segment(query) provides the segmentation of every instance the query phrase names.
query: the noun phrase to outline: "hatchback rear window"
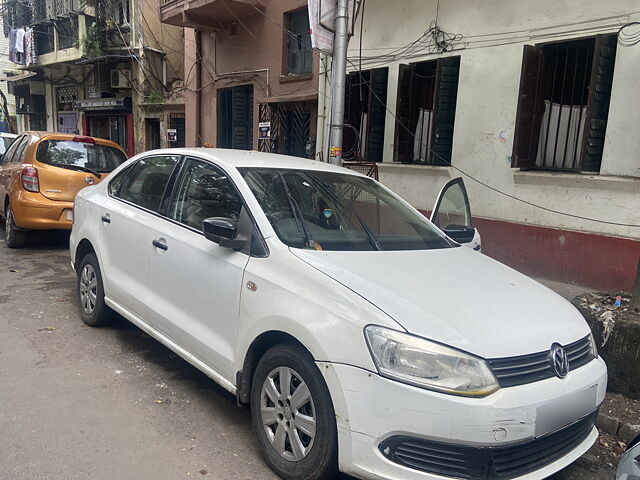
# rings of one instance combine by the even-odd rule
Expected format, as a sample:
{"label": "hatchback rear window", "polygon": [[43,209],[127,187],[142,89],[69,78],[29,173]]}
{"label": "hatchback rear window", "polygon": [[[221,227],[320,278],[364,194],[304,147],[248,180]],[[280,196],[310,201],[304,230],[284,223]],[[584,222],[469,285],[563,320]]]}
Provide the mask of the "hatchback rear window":
{"label": "hatchback rear window", "polygon": [[90,143],[67,140],[45,140],[40,143],[37,152],[37,161],[56,166],[76,168],[85,170],[89,170],[102,173],[111,172],[126,160],[126,155],[121,151],[112,147]]}

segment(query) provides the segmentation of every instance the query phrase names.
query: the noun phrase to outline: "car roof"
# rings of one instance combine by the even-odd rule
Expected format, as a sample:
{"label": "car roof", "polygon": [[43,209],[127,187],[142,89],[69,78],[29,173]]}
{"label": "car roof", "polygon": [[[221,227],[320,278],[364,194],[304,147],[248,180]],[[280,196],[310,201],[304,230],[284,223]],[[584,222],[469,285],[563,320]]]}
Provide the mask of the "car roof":
{"label": "car roof", "polygon": [[18,136],[19,135],[7,132],[0,132],[0,137],[9,138],[17,138]]}
{"label": "car roof", "polygon": [[191,155],[210,160],[224,166],[239,168],[245,167],[256,168],[262,167],[267,168],[298,169],[333,172],[345,174],[351,174],[361,176],[363,175],[343,167],[315,160],[285,155],[263,152],[231,149],[211,148],[172,148],[145,152],[146,155],[150,153],[164,155],[172,154]]}

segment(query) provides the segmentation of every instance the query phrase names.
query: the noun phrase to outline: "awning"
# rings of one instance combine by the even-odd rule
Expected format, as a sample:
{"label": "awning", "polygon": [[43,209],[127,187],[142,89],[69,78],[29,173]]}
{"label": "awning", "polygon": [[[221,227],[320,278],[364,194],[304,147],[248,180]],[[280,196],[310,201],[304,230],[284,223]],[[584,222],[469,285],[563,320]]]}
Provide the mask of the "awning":
{"label": "awning", "polygon": [[33,77],[34,76],[38,74],[35,72],[29,72],[31,71],[23,73],[13,76],[0,76],[0,81],[14,82],[17,81],[22,80]]}

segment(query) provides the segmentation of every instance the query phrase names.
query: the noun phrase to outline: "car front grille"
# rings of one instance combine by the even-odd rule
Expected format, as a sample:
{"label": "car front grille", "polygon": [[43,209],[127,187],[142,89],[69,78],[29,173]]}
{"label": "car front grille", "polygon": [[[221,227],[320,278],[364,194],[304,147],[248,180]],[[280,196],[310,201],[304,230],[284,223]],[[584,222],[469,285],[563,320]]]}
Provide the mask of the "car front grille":
{"label": "car front grille", "polygon": [[[487,362],[495,375],[501,387],[509,387],[531,383],[555,376],[549,359],[550,355],[549,351],[545,351],[528,355],[490,359]],[[590,335],[568,345],[563,346],[569,359],[569,370],[574,370],[586,364],[595,358],[592,353]]]}
{"label": "car front grille", "polygon": [[393,462],[416,470],[442,476],[472,480],[507,480],[535,471],[561,458],[579,445],[588,437],[594,426],[597,411],[557,431],[535,439],[511,445],[495,447],[475,447],[438,442],[405,436],[394,436],[381,443],[379,448],[383,455]]}

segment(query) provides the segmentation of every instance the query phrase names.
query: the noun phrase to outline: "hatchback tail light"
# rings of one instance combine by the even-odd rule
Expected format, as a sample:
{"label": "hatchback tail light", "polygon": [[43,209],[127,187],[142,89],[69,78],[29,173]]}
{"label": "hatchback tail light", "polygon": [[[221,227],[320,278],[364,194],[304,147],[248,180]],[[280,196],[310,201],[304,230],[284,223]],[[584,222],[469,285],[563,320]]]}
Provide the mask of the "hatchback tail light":
{"label": "hatchback tail light", "polygon": [[22,185],[25,190],[32,192],[39,192],[39,182],[37,169],[33,167],[25,167],[22,171],[21,177],[22,181]]}

